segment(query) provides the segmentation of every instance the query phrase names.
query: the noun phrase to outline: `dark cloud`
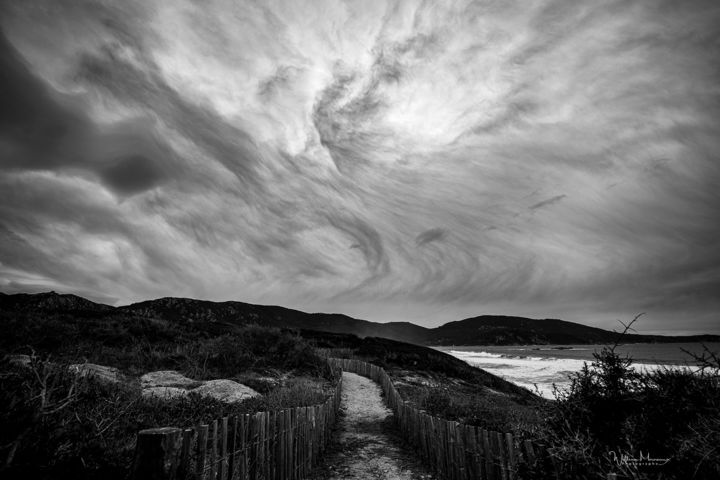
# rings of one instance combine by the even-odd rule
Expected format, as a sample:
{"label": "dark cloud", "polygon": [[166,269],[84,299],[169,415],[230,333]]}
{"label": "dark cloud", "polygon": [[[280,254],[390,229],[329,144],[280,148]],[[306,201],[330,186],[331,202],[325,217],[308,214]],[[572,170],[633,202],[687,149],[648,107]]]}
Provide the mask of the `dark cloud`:
{"label": "dark cloud", "polygon": [[422,246],[432,242],[440,241],[446,238],[447,234],[448,234],[447,230],[440,228],[434,228],[425,231],[421,233],[417,236],[415,240],[417,246]]}
{"label": "dark cloud", "polygon": [[0,65],[2,72],[0,83],[3,93],[0,99],[0,134],[3,138],[5,151],[0,161],[4,167],[47,168],[56,168],[64,162],[78,162],[65,151],[74,143],[87,141],[85,136],[93,128],[82,113],[60,105],[51,95],[48,88],[32,75],[28,67],[0,29]]}
{"label": "dark cloud", "polygon": [[[0,87],[6,93],[0,101],[0,134],[3,139],[5,152],[0,159],[0,166],[15,170],[57,170],[78,169],[94,175],[109,189],[122,196],[130,195],[150,189],[165,180],[169,175],[165,166],[171,156],[169,149],[152,136],[152,128],[144,131],[129,122],[125,122],[107,129],[96,126],[71,98],[58,94],[35,77],[2,32],[0,32],[0,60],[3,71]],[[147,121],[138,119],[137,123],[147,127],[153,127]]]}
{"label": "dark cloud", "polygon": [[104,182],[114,190],[123,194],[127,195],[144,191],[149,189],[158,184],[162,177],[162,173],[158,167],[154,165],[152,160],[140,154],[131,154],[107,163],[103,167],[100,175]]}
{"label": "dark cloud", "polygon": [[531,210],[535,210],[555,204],[559,202],[568,196],[563,194],[562,195],[558,195],[539,202],[527,208]]}
{"label": "dark cloud", "polygon": [[87,54],[82,57],[77,74],[78,78],[95,87],[100,88],[124,103],[148,109],[206,152],[211,159],[219,162],[228,170],[246,187],[261,191],[264,186],[257,181],[255,167],[262,155],[252,138],[243,130],[227,122],[211,109],[203,107],[184,98],[159,75],[158,68],[151,59],[144,58],[145,64],[142,70],[114,54],[110,49],[96,54]]}

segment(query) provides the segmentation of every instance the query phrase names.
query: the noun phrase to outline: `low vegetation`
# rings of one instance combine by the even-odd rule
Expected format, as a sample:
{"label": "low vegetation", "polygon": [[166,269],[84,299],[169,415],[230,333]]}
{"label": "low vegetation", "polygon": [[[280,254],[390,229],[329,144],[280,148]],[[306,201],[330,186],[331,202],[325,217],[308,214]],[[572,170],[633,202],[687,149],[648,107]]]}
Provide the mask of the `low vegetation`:
{"label": "low vegetation", "polygon": [[[211,421],[221,416],[316,404],[324,401],[336,380],[323,358],[317,355],[310,343],[292,332],[254,326],[192,325],[180,326],[165,322],[119,315],[40,314],[29,312],[0,313],[0,351],[2,355],[30,354],[30,364],[5,359],[0,365],[0,426],[0,477],[5,478],[70,478],[81,479],[102,478],[108,480],[125,478],[132,461],[135,436],[140,429],[161,426],[184,426]],[[138,376],[153,370],[175,370],[196,380],[232,379],[252,387],[265,395],[232,404],[227,404],[191,393],[185,398],[160,399],[142,396]],[[71,372],[68,364],[89,362],[118,368],[132,380],[113,384],[91,376],[82,377]]]}
{"label": "low vegetation", "polygon": [[[556,392],[556,401],[547,401],[526,390],[437,350],[384,339],[310,331],[295,332],[273,328],[215,322],[174,322],[109,311],[42,312],[31,309],[0,314],[0,401],[0,477],[5,478],[62,478],[114,480],[127,477],[138,429],[170,425],[183,426],[206,422],[225,415],[316,404],[324,400],[336,381],[323,356],[363,359],[387,370],[404,398],[432,415],[532,439],[544,449],[543,461],[520,472],[520,479],[604,479],[609,472],[637,480],[682,478],[720,479],[720,361],[711,351],[696,359],[700,372],[662,370],[641,374],[631,368],[632,359],[618,355],[613,346],[598,352],[594,361],[572,377],[569,389]],[[264,395],[229,405],[191,393],[187,397],[163,400],[142,396],[139,375],[155,370],[176,370],[193,380],[231,379],[249,386]],[[68,365],[87,362],[118,368],[130,381],[114,383],[72,373]],[[664,465],[642,465],[632,460],[646,458],[669,459]],[[16,354],[30,355],[29,365],[12,359]]]}
{"label": "low vegetation", "polygon": [[572,376],[569,388],[556,392],[556,401],[547,404],[543,411],[545,421],[537,433],[539,442],[545,445],[549,460],[530,472],[525,472],[525,478],[591,479],[604,478],[607,473],[616,473],[618,477],[640,480],[657,480],[681,478],[705,480],[720,478],[720,364],[717,355],[708,350],[696,359],[700,365],[699,369],[670,370],[664,369],[652,372],[638,372],[631,367],[632,359],[618,354],[613,345],[596,353],[594,362]]}

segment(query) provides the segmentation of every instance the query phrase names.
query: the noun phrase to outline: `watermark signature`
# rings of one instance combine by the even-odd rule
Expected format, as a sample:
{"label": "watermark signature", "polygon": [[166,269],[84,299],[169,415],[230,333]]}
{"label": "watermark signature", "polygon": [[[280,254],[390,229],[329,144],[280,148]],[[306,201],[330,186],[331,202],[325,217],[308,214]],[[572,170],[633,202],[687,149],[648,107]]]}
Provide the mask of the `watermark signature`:
{"label": "watermark signature", "polygon": [[619,466],[637,467],[642,466],[661,466],[667,464],[670,460],[670,458],[657,458],[651,457],[650,453],[639,452],[639,457],[635,458],[623,453],[619,455],[614,451],[610,451],[610,455],[613,461]]}

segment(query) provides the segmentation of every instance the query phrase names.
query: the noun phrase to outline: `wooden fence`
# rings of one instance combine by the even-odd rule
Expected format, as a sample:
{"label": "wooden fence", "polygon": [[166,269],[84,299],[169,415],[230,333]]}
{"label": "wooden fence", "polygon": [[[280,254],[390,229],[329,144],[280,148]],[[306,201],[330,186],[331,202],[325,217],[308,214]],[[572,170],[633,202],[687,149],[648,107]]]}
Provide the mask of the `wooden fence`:
{"label": "wooden fence", "polygon": [[520,441],[511,434],[491,431],[429,415],[403,401],[385,370],[377,366],[356,359],[330,359],[331,365],[368,377],[381,385],[389,405],[396,415],[402,435],[415,449],[422,460],[444,478],[450,480],[512,480],[517,477],[518,469],[522,462],[533,464],[536,460],[536,448],[530,440]]}
{"label": "wooden fence", "polygon": [[302,407],[225,417],[212,422],[185,429],[167,427],[140,431],[138,435],[132,475],[135,480],[297,480],[305,478],[316,464],[327,445],[340,403],[342,376],[332,396],[322,404],[308,407]]}

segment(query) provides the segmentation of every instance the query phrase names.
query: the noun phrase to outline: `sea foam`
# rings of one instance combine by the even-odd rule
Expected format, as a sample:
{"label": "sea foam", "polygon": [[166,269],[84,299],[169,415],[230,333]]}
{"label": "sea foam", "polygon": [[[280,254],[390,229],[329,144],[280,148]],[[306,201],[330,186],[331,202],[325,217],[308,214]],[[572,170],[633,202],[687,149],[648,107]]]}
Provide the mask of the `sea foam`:
{"label": "sea foam", "polygon": [[[488,371],[516,384],[527,388],[547,398],[554,398],[553,389],[553,383],[561,391],[568,388],[570,384],[569,376],[573,373],[580,371],[585,363],[591,363],[586,360],[567,358],[543,357],[503,354],[481,351],[450,350],[448,353],[470,364]],[[687,368],[679,365],[664,365],[640,363],[633,363],[632,367],[639,371],[653,371],[661,367],[672,368]]]}

